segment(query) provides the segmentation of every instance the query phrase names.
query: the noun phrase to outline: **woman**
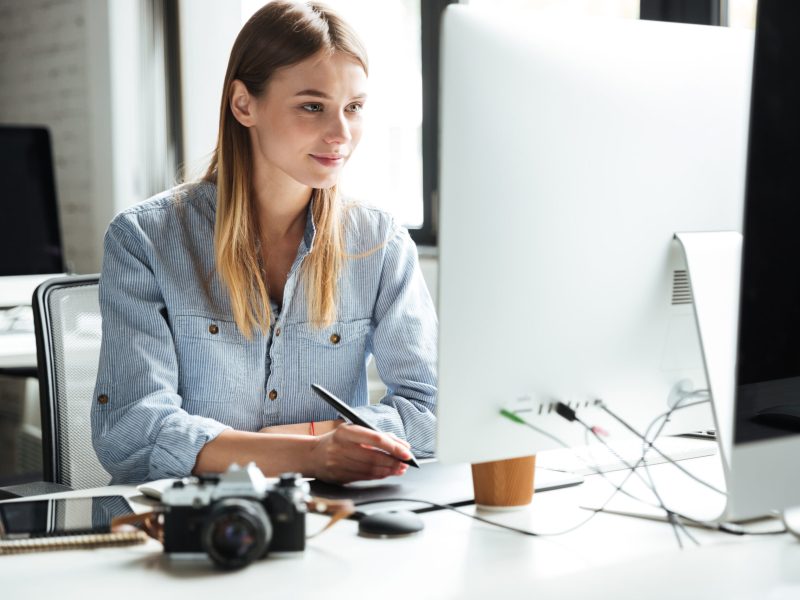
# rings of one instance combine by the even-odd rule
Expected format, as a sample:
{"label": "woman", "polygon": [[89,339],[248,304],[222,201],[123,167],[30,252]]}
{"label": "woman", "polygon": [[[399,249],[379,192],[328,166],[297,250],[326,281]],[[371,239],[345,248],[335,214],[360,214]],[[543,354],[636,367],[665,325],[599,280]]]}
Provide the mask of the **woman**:
{"label": "woman", "polygon": [[[417,457],[431,456],[434,438],[436,318],[409,233],[383,211],[341,202],[335,189],[340,172],[360,140],[367,73],[366,53],[354,33],[337,15],[318,3],[272,2],[261,9],[245,24],[232,49],[224,84],[217,146],[204,180],[171,189],[116,216],[106,233],[100,292],[104,336],[92,414],[93,443],[101,463],[118,483],[225,470],[230,464],[254,461],[268,476],[291,470],[338,483],[403,474],[410,448]],[[334,411],[312,393],[312,382],[328,388],[386,434],[343,423]],[[368,405],[366,366],[370,353],[388,390],[378,405]]]}

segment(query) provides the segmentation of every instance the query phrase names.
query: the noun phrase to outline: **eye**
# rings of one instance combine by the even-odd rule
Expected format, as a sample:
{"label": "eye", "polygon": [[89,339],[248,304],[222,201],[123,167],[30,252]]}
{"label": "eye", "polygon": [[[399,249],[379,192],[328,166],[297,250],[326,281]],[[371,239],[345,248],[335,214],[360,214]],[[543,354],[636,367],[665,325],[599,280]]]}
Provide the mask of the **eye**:
{"label": "eye", "polygon": [[358,113],[362,112],[364,107],[363,103],[356,102],[349,105],[347,108],[348,111],[354,113]]}
{"label": "eye", "polygon": [[322,105],[318,103],[306,103],[308,104],[303,104],[301,108],[306,111],[309,112],[322,112]]}

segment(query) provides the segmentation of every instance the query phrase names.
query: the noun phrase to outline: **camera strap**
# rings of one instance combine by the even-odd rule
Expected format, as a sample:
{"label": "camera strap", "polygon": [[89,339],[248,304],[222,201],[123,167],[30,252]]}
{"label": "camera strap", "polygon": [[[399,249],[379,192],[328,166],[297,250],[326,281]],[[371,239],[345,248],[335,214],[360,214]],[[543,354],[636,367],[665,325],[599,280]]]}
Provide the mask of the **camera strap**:
{"label": "camera strap", "polygon": [[[131,526],[136,526],[152,538],[163,543],[164,511],[157,510],[149,512],[113,518],[111,525],[111,532],[117,532],[129,530]],[[308,511],[320,514],[330,515],[330,519],[322,529],[311,535],[307,536],[307,540],[318,536],[339,521],[350,516],[356,512],[355,506],[352,500],[344,499],[330,499],[318,497],[311,497],[306,502]]]}
{"label": "camera strap", "polygon": [[313,538],[319,535],[331,527],[339,521],[350,516],[356,512],[355,506],[352,500],[346,499],[330,499],[318,497],[311,497],[307,502],[308,510],[315,513],[330,515],[330,519],[322,529],[311,535],[307,536],[307,540]]}

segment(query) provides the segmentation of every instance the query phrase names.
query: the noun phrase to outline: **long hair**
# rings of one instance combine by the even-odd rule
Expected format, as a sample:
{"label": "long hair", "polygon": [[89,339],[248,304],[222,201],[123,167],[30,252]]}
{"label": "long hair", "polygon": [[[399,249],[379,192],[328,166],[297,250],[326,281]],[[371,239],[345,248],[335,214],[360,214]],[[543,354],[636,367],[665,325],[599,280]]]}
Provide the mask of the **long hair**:
{"label": "long hair", "polygon": [[[367,52],[353,30],[331,9],[317,2],[274,1],[265,5],[250,18],[238,35],[232,49],[223,86],[217,144],[206,172],[202,179],[216,184],[217,200],[214,245],[216,270],[227,287],[235,322],[244,335],[250,337],[256,327],[266,334],[271,318],[268,290],[262,273],[258,247],[259,231],[252,186],[253,158],[248,130],[236,120],[230,108],[233,80],[241,80],[251,95],[261,96],[274,72],[278,69],[296,64],[320,52],[340,53],[355,60],[368,72]],[[337,312],[338,282],[345,256],[342,210],[337,187],[312,191],[312,216],[317,230],[313,246],[300,271],[308,299],[308,319],[318,327],[327,326],[335,320]]]}

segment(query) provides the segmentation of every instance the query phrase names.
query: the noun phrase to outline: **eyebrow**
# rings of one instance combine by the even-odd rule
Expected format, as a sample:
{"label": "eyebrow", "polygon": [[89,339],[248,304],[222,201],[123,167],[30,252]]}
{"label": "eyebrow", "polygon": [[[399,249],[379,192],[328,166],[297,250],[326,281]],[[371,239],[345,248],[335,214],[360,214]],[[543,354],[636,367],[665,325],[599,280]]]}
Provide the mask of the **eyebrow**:
{"label": "eyebrow", "polygon": [[[295,94],[296,97],[301,96],[308,96],[321,98],[330,100],[332,98],[324,92],[318,90],[312,89],[305,89]],[[365,99],[367,95],[366,93],[361,93],[351,98],[351,100],[360,99]]]}

